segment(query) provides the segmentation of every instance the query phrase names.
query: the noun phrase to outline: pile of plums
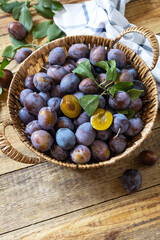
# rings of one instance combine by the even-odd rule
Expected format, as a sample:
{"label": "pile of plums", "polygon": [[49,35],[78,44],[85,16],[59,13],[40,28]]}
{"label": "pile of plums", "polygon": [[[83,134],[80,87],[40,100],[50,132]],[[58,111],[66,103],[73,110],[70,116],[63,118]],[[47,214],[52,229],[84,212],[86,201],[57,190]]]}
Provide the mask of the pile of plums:
{"label": "pile of plums", "polygon": [[[56,47],[50,52],[48,62],[43,65],[41,71],[33,75],[28,75],[25,80],[25,89],[21,91],[19,100],[22,107],[19,112],[19,116],[21,120],[26,126],[25,130],[26,134],[36,149],[49,155],[61,161],[69,161],[77,164],[81,164],[105,161],[116,155],[121,153],[125,150],[130,139],[140,133],[143,127],[143,122],[139,113],[142,107],[142,98],[145,93],[145,87],[141,81],[137,79],[137,71],[130,65],[128,65],[126,56],[121,50],[115,49],[111,49],[107,54],[107,50],[102,46],[94,47],[90,52],[86,44],[77,43],[70,47],[67,55],[62,47]],[[132,82],[134,89],[144,90],[139,98],[132,102],[126,91],[117,91],[113,98],[110,94],[100,96],[97,110],[98,114],[94,116],[94,120],[84,111],[79,102],[78,99],[88,94],[101,95],[102,91],[97,85],[102,83],[105,87],[106,70],[96,66],[95,62],[110,60],[115,60],[118,74],[116,81],[121,82],[125,81]],[[76,67],[88,58],[92,66],[92,72],[98,84],[95,83],[92,79],[81,76],[72,72]],[[130,109],[134,110],[135,114],[132,118],[128,119],[125,115],[118,112],[125,109]],[[110,126],[105,128],[107,120],[111,122]]]}

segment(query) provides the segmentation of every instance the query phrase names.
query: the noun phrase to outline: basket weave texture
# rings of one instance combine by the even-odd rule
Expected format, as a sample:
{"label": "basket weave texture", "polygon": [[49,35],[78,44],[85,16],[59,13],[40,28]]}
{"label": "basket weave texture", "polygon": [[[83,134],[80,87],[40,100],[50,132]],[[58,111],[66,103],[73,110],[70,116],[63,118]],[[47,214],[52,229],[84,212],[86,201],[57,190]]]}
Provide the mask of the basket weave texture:
{"label": "basket weave texture", "polygon": [[[0,147],[3,152],[8,156],[17,161],[28,163],[37,163],[47,161],[55,163],[66,167],[86,169],[99,167],[102,166],[113,165],[118,161],[126,158],[145,140],[150,133],[154,123],[157,114],[158,106],[158,93],[155,81],[153,76],[150,70],[154,68],[158,59],[159,52],[157,40],[152,32],[144,28],[140,27],[132,27],[122,32],[114,41],[106,38],[94,36],[73,36],[67,37],[51,42],[32,53],[20,66],[11,84],[9,91],[8,99],[7,103],[9,111],[10,119],[5,122],[0,132]],[[52,158],[43,153],[41,153],[33,147],[31,143],[28,139],[25,134],[25,126],[21,121],[19,117],[19,111],[21,107],[19,100],[20,93],[24,88],[24,81],[27,75],[34,74],[40,71],[44,63],[48,61],[48,56],[50,51],[54,48],[58,46],[63,47],[66,53],[71,45],[76,43],[83,43],[87,45],[90,50],[94,47],[101,45],[107,48],[108,52],[115,44],[117,44],[116,48],[121,49],[126,55],[128,60],[134,67],[137,70],[139,78],[145,84],[147,92],[143,98],[144,105],[142,111],[142,119],[144,123],[144,127],[140,134],[133,138],[124,152],[114,157],[109,160],[103,162],[88,164],[83,164],[77,165],[73,163],[62,162]],[[122,44],[118,42],[123,35],[131,32],[138,32],[142,34],[147,37],[150,42],[153,49],[153,61],[150,69],[141,58],[132,50]],[[29,157],[23,155],[13,148],[8,141],[5,136],[5,126],[12,125],[16,131],[21,141],[25,143],[27,147],[37,154],[39,156],[36,158]]]}

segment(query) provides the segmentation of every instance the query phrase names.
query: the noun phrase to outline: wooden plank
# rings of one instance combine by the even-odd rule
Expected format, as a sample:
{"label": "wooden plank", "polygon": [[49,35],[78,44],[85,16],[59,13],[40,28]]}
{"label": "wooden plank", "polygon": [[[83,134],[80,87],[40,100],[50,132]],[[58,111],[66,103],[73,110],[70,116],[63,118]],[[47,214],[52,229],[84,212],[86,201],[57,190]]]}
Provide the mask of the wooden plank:
{"label": "wooden plank", "polygon": [[160,26],[159,22],[160,14],[160,1],[158,0],[132,0],[127,4],[126,9],[125,15],[127,19],[128,19],[130,23],[140,26],[143,26],[150,29],[151,30],[156,34],[160,33]]}
{"label": "wooden plank", "polygon": [[[0,176],[0,213],[1,211],[0,222],[4,223],[0,227],[0,234],[10,231],[42,221],[80,209],[121,196],[126,194],[121,184],[121,177],[124,170],[130,168],[136,168],[140,170],[143,180],[141,190],[155,185],[160,184],[159,174],[160,170],[160,161],[156,163],[156,165],[152,167],[144,166],[138,162],[137,156],[140,150],[139,148],[131,157],[118,162],[115,166],[82,171],[65,168],[48,163],[41,164],[6,174]],[[151,149],[156,152],[158,152],[160,158],[160,143],[159,141],[160,129],[158,129],[153,132],[151,138],[146,140],[140,149]]]}
{"label": "wooden plank", "polygon": [[144,240],[148,239],[152,240],[156,240],[160,239],[160,191],[160,185],[137,193],[100,204],[56,218],[54,218],[48,221],[37,224],[9,233],[2,235],[2,240],[29,240],[33,239],[40,240],[47,240],[51,239],[54,240],[58,239],[65,240],[98,240],[96,239],[105,240],[112,240],[116,239],[127,240]]}

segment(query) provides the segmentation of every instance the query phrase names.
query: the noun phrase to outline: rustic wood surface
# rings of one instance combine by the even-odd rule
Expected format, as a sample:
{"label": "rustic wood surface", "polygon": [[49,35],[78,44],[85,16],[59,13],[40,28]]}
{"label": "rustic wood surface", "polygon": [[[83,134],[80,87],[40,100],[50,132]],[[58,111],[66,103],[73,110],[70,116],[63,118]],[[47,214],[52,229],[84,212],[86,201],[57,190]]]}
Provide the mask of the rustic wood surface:
{"label": "rustic wood surface", "polygon": [[[79,240],[159,240],[160,238],[160,160],[152,167],[143,166],[137,159],[138,153],[144,149],[150,149],[156,152],[160,159],[160,112],[156,120],[151,136],[128,158],[123,161],[118,162],[115,166],[85,171],[75,170],[64,168],[48,163],[44,163],[37,165],[27,165],[16,162],[8,158],[0,152],[0,240],[38,240],[65,239],[70,240],[74,239]],[[156,34],[160,34],[160,25],[159,21],[160,13],[160,0],[133,0],[127,4],[126,12],[126,16],[131,23],[146,27],[150,29]],[[129,168],[136,168],[140,170],[143,180],[140,190],[136,193],[127,196],[121,184],[121,176],[124,170]],[[0,55],[5,47],[10,44],[10,40],[7,29],[9,24],[13,20],[11,16],[0,11]],[[6,132],[8,139],[14,147],[24,154],[36,156],[31,152],[20,141],[12,127],[7,127]],[[4,91],[0,98],[0,123],[8,118],[8,113],[6,105],[7,91]],[[35,24],[44,20],[32,10],[34,16]],[[17,67],[14,61],[9,67],[15,72]],[[63,3],[72,3],[78,1],[72,0],[68,1],[64,0]],[[27,37],[31,41],[31,35]]]}

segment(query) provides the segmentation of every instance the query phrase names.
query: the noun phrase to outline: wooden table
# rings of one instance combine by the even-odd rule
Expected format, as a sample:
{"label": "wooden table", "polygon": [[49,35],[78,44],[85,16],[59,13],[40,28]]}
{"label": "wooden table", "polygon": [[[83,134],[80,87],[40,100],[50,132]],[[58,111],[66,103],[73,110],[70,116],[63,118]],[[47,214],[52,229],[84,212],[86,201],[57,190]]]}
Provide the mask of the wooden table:
{"label": "wooden table", "polygon": [[[137,157],[138,153],[144,149],[150,149],[156,152],[160,156],[160,125],[159,114],[157,118],[151,135],[134,154],[127,159],[118,162],[115,166],[86,171],[82,171],[65,168],[48,163],[44,163],[37,165],[27,165],[16,162],[6,157],[4,154],[0,153],[0,240],[50,240],[54,239],[59,240],[65,239],[70,240],[91,240],[156,240],[160,239],[160,158],[154,167],[150,167],[144,166],[139,163]],[[138,25],[147,27],[157,34],[160,34],[160,0],[133,0],[127,4],[126,12],[126,16],[130,22]],[[127,195],[121,184],[121,176],[123,171],[132,167],[139,169],[142,175],[143,181],[141,188],[137,193]],[[14,20],[10,15],[0,12],[0,56],[4,48],[10,43],[7,30],[9,23]],[[6,131],[9,140],[17,150],[23,153],[34,156],[20,141],[11,126]],[[9,117],[6,106],[7,92],[5,91],[0,97],[0,121],[2,122]],[[36,24],[43,19],[32,10]],[[16,70],[16,66],[13,62],[10,68],[14,71]]]}

